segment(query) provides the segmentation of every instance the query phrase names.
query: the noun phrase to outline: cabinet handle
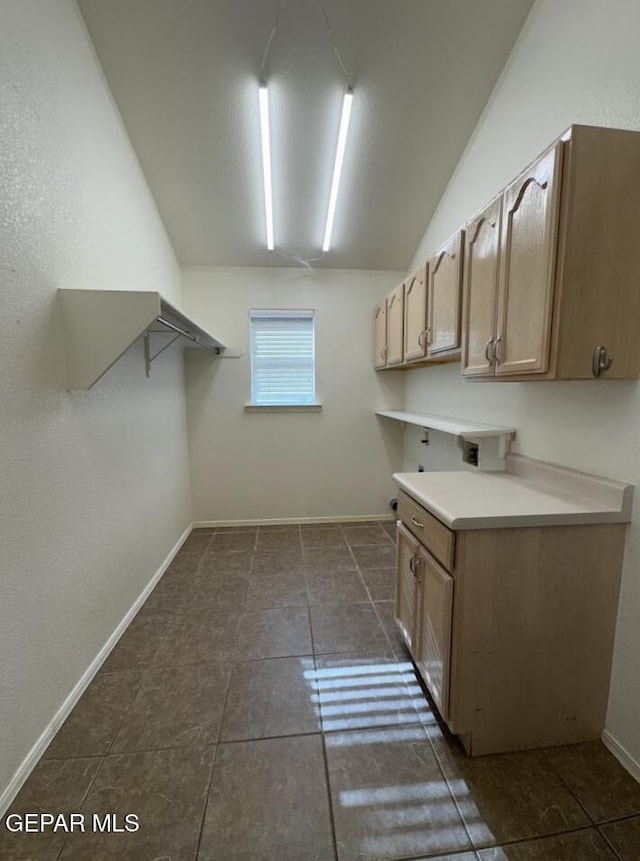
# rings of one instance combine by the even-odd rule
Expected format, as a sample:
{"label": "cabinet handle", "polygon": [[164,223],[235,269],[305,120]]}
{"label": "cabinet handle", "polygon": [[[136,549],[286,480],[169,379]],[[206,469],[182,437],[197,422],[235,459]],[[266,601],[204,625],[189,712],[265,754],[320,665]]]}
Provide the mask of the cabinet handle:
{"label": "cabinet handle", "polygon": [[386,360],[386,354],[387,350],[386,346],[384,347],[382,347],[380,351],[381,358],[384,360]]}
{"label": "cabinet handle", "polygon": [[413,557],[415,561],[414,564],[414,577],[417,583],[421,585],[422,579],[419,573],[418,567],[420,562],[419,556],[417,554]]}
{"label": "cabinet handle", "polygon": [[419,528],[424,528],[424,523],[419,521],[415,518],[413,516],[410,518],[413,525]]}
{"label": "cabinet handle", "polygon": [[432,331],[430,326],[426,330],[426,342],[429,346],[432,342]]}
{"label": "cabinet handle", "polygon": [[502,337],[498,336],[495,340],[492,351],[493,359],[497,364],[501,363],[502,359],[498,351],[498,347],[502,342]]}
{"label": "cabinet handle", "polygon": [[491,349],[493,345],[493,336],[486,342],[485,351],[485,357],[487,362],[491,363],[494,359],[491,353]]}
{"label": "cabinet handle", "polygon": [[594,377],[599,377],[602,372],[610,369],[613,363],[613,358],[604,346],[597,346],[594,352],[592,362],[592,372]]}
{"label": "cabinet handle", "polygon": [[425,334],[426,334],[424,330],[423,330],[419,333],[418,338],[418,343],[421,348],[424,348],[425,344],[424,342]]}
{"label": "cabinet handle", "polygon": [[416,574],[414,566],[415,560],[415,556],[411,556],[409,560],[409,568],[415,579]]}

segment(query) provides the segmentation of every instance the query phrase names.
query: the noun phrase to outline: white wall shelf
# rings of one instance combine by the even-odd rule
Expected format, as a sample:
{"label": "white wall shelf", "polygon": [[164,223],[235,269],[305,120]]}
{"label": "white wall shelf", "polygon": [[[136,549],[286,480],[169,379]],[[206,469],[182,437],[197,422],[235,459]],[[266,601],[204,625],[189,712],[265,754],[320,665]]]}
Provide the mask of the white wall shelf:
{"label": "white wall shelf", "polygon": [[[212,351],[218,358],[239,358],[243,349],[228,347],[164,299],[156,291],[123,291],[76,289],[59,289],[59,293],[66,332],[68,383],[68,390],[87,390],[95,384],[137,338],[144,336],[146,372],[149,377],[151,363],[179,338],[185,339],[186,346],[199,347]],[[151,349],[151,335],[162,335],[171,337],[153,354]]]}
{"label": "white wall shelf", "polygon": [[428,430],[433,430],[455,436],[463,453],[463,461],[470,466],[481,471],[500,471],[505,469],[505,458],[509,451],[510,442],[515,436],[516,432],[515,428],[468,421],[438,415],[399,411],[378,410],[375,414],[400,422],[404,425],[413,425]]}

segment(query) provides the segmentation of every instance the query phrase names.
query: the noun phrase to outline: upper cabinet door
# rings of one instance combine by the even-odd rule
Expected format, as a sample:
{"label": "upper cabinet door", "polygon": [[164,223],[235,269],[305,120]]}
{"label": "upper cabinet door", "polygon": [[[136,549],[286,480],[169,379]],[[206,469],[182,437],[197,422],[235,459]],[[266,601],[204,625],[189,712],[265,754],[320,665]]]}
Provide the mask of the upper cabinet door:
{"label": "upper cabinet door", "polygon": [[403,337],[404,315],[404,283],[401,283],[387,296],[387,348],[386,361],[387,365],[400,364],[403,360]]}
{"label": "upper cabinet door", "polygon": [[495,339],[498,286],[501,207],[501,197],[493,201],[467,225],[464,258],[462,343],[462,371],[465,376],[493,376],[493,351]]}
{"label": "upper cabinet door", "polygon": [[506,189],[503,198],[498,321],[495,344],[496,376],[535,373],[543,373],[548,370],[550,348],[560,192],[562,144],[558,143]]}
{"label": "upper cabinet door", "polygon": [[404,361],[410,361],[420,359],[426,355],[427,299],[427,267],[425,263],[410,277],[405,281],[404,312]]}
{"label": "upper cabinet door", "polygon": [[463,231],[458,231],[438,252],[429,262],[429,286],[427,340],[429,356],[445,353],[460,349],[460,318],[462,267],[462,253]]}
{"label": "upper cabinet door", "polygon": [[386,364],[387,317],[386,304],[386,299],[378,303],[374,309],[374,368],[383,368]]}

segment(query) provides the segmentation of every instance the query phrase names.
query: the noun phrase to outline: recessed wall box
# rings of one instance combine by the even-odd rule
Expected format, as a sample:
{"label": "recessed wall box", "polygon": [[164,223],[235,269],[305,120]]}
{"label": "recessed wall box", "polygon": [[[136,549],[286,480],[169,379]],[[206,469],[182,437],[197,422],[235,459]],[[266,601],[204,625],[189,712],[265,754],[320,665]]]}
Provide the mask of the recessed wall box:
{"label": "recessed wall box", "polygon": [[474,467],[478,467],[479,449],[479,444],[467,440],[463,440],[463,453],[462,458],[464,463]]}

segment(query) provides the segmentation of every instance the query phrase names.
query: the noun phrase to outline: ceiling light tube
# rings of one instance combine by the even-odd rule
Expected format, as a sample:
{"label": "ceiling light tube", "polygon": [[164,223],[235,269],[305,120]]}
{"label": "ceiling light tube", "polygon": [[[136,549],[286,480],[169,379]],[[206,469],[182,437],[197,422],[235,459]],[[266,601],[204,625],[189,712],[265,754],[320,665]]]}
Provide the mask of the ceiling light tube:
{"label": "ceiling light tube", "polygon": [[271,252],[274,248],[273,211],[272,206],[271,154],[270,149],[270,138],[268,92],[266,85],[261,85],[259,89],[259,96],[262,154],[265,208],[267,243],[267,249]]}
{"label": "ceiling light tube", "polygon": [[349,87],[344,96],[334,167],[329,202],[325,232],[322,251],[326,252],[329,250],[342,169],[350,119],[353,95]]}

